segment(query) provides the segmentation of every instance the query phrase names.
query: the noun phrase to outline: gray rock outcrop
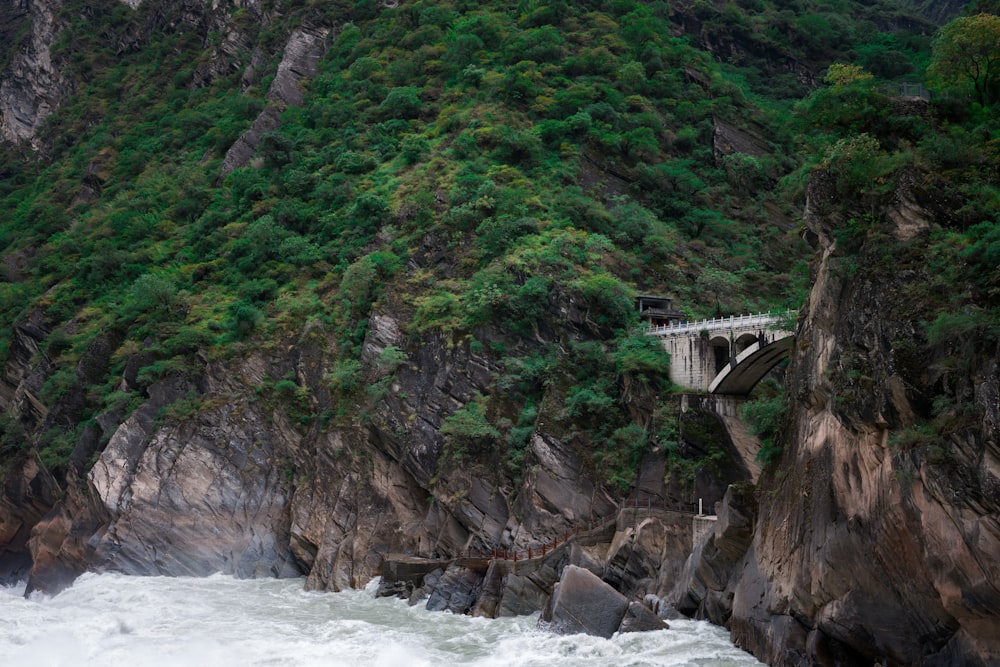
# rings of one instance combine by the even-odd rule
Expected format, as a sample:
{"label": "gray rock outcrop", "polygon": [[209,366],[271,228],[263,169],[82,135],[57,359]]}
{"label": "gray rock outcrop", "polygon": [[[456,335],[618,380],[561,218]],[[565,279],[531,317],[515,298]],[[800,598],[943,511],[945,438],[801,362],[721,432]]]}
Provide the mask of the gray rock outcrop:
{"label": "gray rock outcrop", "polygon": [[315,74],[319,60],[325,52],[330,29],[322,27],[298,28],[290,35],[283,51],[283,56],[266,96],[269,105],[261,112],[247,131],[242,134],[226,153],[219,177],[224,177],[233,171],[248,164],[265,134],[275,130],[280,126],[280,115],[287,107],[301,105],[303,97],[299,82]]}
{"label": "gray rock outcrop", "polygon": [[637,602],[630,603],[627,598],[587,569],[572,565],[567,565],[539,621],[540,625],[559,634],[573,634],[584,633],[610,639],[616,632],[633,632],[666,629],[667,625],[652,612]]}
{"label": "gray rock outcrop", "polygon": [[[110,514],[109,524],[96,542],[97,557],[109,568],[131,574],[183,574],[195,576],[221,572],[242,577],[265,576],[296,576],[302,573],[291,552],[288,539],[290,486],[280,467],[273,465],[276,447],[252,412],[237,403],[206,412],[176,427],[149,433],[135,417],[126,420],[114,435],[90,475],[90,482]],[[174,549],[173,544],[187,544],[185,550]],[[217,520],[219,515],[228,517],[224,523]]]}
{"label": "gray rock outcrop", "polygon": [[58,105],[68,85],[57,63],[53,61],[52,47],[60,30],[57,14],[63,4],[58,0],[33,0],[27,3],[5,3],[0,14],[10,14],[9,18],[0,15],[0,23],[25,22],[31,26],[25,38],[15,45],[13,54],[0,77],[0,140],[16,143],[32,143],[41,124]]}

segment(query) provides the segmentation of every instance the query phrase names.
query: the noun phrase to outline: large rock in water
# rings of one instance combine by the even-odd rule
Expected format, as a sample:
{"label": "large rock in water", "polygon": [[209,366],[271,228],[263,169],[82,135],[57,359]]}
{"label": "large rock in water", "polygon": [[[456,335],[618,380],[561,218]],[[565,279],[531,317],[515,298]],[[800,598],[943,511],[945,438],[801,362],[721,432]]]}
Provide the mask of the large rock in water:
{"label": "large rock in water", "polygon": [[661,620],[658,625],[653,621],[660,621],[651,613],[645,614],[638,608],[628,615],[627,622],[622,624],[631,608],[627,599],[598,577],[586,569],[568,564],[563,573],[560,583],[556,585],[549,603],[542,615],[540,622],[556,633],[563,634],[583,633],[608,638],[618,631],[632,631],[662,629],[668,627]]}

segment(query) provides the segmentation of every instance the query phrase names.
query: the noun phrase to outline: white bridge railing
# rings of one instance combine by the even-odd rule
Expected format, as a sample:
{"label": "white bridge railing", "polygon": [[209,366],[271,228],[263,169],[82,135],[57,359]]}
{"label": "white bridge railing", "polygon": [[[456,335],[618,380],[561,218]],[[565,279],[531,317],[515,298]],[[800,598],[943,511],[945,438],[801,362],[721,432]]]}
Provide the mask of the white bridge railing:
{"label": "white bridge railing", "polygon": [[777,313],[761,313],[708,319],[692,322],[665,325],[651,328],[646,335],[663,337],[689,334],[703,330],[714,331],[712,330],[761,327],[768,329],[775,329],[771,325],[793,321],[794,311],[788,311]]}

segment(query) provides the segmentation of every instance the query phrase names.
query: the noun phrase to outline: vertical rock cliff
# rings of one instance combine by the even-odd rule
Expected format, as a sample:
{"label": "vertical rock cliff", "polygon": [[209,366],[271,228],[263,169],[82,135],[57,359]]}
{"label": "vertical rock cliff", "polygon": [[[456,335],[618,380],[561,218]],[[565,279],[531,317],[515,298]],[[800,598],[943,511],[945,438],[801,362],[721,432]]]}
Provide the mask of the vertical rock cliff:
{"label": "vertical rock cliff", "polygon": [[12,50],[7,67],[0,75],[0,139],[16,143],[31,143],[40,125],[58,104],[69,84],[62,75],[59,65],[53,61],[52,48],[59,31],[57,14],[62,4],[59,0],[10,0],[0,7],[0,25],[4,31],[5,45]]}
{"label": "vertical rock cliff", "polygon": [[[683,605],[731,628],[734,640],[770,664],[995,664],[1000,658],[1000,435],[998,419],[996,351],[975,357],[970,376],[958,381],[941,370],[940,358],[955,352],[930,345],[924,333],[927,305],[921,302],[919,287],[930,278],[923,251],[932,217],[908,189],[901,185],[880,216],[886,224],[850,251],[840,247],[849,218],[827,175],[819,174],[810,186],[806,221],[819,243],[814,286],[798,323],[794,356],[789,373],[790,416],[783,434],[784,454],[760,479],[756,495],[736,504],[757,516],[752,537],[734,552],[719,553],[725,538],[723,521],[713,541],[692,563],[692,579],[678,589]],[[949,395],[947,384],[960,381],[968,384],[962,419],[940,437],[910,438],[913,433],[924,433],[934,395]]]}
{"label": "vertical rock cliff", "polygon": [[[39,486],[33,503],[25,490],[40,473],[30,462],[23,469],[24,480],[11,478],[4,503],[5,532],[11,535],[9,571],[26,567],[25,539],[33,519],[30,590],[58,591],[88,568],[140,575],[202,575],[218,571],[239,576],[305,576],[310,589],[338,590],[365,585],[377,572],[383,557],[394,552],[447,557],[499,547],[523,550],[551,543],[582,528],[619,519],[621,491],[610,489],[589,463],[582,446],[544,428],[545,420],[558,418],[545,409],[527,446],[524,478],[516,483],[500,472],[496,452],[457,460],[447,453],[439,428],[445,417],[493,388],[497,360],[464,344],[452,345],[437,336],[418,339],[405,335],[397,316],[381,310],[373,314],[362,357],[368,382],[376,387],[384,374],[378,363],[390,347],[408,358],[376,402],[369,417],[328,425],[298,418],[309,405],[330,401],[324,378],[336,360],[336,345],[319,326],[310,326],[298,337],[227,364],[209,363],[201,373],[160,381],[146,388],[147,401],[123,420],[114,407],[98,419],[108,440],[92,467],[73,468],[62,490]],[[677,516],[664,523],[655,512],[633,513],[603,550],[606,576],[631,597],[664,596],[690,545],[690,517]],[[662,455],[652,452],[645,467],[651,471],[640,484],[645,497],[667,498]],[[749,473],[736,466],[723,481],[749,480]],[[276,392],[274,377],[287,378]],[[519,613],[538,610],[527,604]]]}

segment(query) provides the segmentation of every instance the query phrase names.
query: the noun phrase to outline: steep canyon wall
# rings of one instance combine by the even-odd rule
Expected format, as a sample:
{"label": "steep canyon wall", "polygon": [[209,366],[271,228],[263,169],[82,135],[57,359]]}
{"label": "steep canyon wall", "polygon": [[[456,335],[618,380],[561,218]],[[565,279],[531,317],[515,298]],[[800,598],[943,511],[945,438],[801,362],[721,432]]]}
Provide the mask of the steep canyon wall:
{"label": "steep canyon wall", "polygon": [[928,344],[918,315],[925,311],[911,287],[926,280],[921,239],[931,225],[930,215],[903,189],[885,214],[891,244],[904,249],[890,261],[879,254],[886,241],[869,240],[856,264],[837,246],[836,229],[848,223],[828,176],[819,174],[810,187],[806,221],[819,240],[814,285],[797,327],[795,352],[789,373],[790,416],[782,437],[785,449],[780,461],[762,474],[755,497],[736,503],[744,513],[757,516],[751,539],[729,554],[719,554],[723,532],[692,562],[693,580],[678,588],[681,604],[731,628],[734,640],[770,664],[993,664],[1000,660],[1000,461],[996,354],[981,358],[969,379],[972,420],[935,440],[909,445],[902,436],[925,423],[930,397],[940,393],[945,373],[933,360],[945,353]]}

